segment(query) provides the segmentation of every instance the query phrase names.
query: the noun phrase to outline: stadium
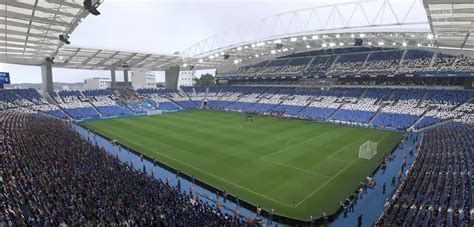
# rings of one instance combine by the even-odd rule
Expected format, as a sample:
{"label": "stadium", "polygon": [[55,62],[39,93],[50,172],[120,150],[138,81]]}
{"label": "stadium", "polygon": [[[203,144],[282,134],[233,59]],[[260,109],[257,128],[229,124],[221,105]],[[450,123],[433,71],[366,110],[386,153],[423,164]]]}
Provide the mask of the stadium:
{"label": "stadium", "polygon": [[[110,13],[106,8],[109,0],[1,0],[0,5],[0,189],[0,226],[81,226],[85,225],[118,226],[455,226],[474,226],[474,76],[474,3],[470,0],[386,0],[339,2],[279,12],[228,31],[214,34],[172,53],[154,53],[121,46],[99,48],[74,44],[76,34],[83,34],[83,40],[101,39],[92,33],[76,33],[87,24]],[[37,67],[41,87],[28,87],[14,83],[27,75],[21,75],[10,67]],[[60,87],[54,79],[61,72],[70,78],[87,71],[107,76],[87,79],[77,88],[71,84]],[[165,79],[158,84],[155,75],[160,75]],[[155,4],[145,1],[151,10]]]}

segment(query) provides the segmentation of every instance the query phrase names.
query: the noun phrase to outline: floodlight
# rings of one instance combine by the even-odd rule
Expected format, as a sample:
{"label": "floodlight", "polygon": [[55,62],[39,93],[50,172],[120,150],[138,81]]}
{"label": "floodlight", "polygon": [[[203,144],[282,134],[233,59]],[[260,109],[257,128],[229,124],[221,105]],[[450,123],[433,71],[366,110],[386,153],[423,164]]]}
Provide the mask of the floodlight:
{"label": "floodlight", "polygon": [[324,43],[323,42],[322,47],[326,48],[324,47],[327,47],[327,45],[328,44]]}
{"label": "floodlight", "polygon": [[92,0],[84,0],[83,5],[84,5],[84,9],[88,10],[91,14],[96,16],[100,15],[100,13],[97,9],[101,3],[102,2],[98,1],[94,4],[92,4]]}
{"label": "floodlight", "polygon": [[427,39],[431,40],[432,39],[434,38],[434,35],[430,33],[430,34],[427,35]]}
{"label": "floodlight", "polygon": [[305,35],[303,38],[302,36],[302,40],[305,40],[303,41],[307,40],[307,38]]}
{"label": "floodlight", "polygon": [[292,42],[294,42],[298,39],[295,37],[294,37],[290,38],[291,43]]}
{"label": "floodlight", "polygon": [[402,44],[403,47],[406,47],[407,45],[406,41],[405,43],[404,41]]}
{"label": "floodlight", "polygon": [[234,64],[238,64],[239,62],[238,58],[237,60],[236,58],[234,61]]}
{"label": "floodlight", "polygon": [[309,48],[307,49],[311,48],[310,45],[307,45],[306,48]]}
{"label": "floodlight", "polygon": [[315,35],[311,37],[313,38],[311,39],[315,40],[319,39],[319,36],[317,35]]}
{"label": "floodlight", "polygon": [[68,45],[70,44],[70,41],[67,39],[70,38],[66,35],[59,35],[59,40],[64,43]]}
{"label": "floodlight", "polygon": [[334,47],[336,44],[332,42],[330,42],[329,45],[330,47]]}

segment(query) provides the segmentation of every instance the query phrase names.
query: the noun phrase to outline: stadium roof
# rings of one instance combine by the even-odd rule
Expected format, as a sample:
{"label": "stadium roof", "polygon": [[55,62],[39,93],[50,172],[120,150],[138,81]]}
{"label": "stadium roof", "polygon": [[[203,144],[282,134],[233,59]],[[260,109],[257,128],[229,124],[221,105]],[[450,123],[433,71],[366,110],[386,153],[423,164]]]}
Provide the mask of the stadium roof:
{"label": "stadium roof", "polygon": [[29,65],[41,65],[46,57],[55,57],[55,67],[86,69],[114,69],[126,64],[132,69],[140,69],[153,70],[164,69],[169,66],[181,64],[181,56],[173,54],[153,54],[114,50],[107,50],[79,47],[69,47],[59,40],[59,35],[70,35],[82,20],[91,13],[83,9],[83,0],[0,0],[0,62]]}
{"label": "stadium roof", "polygon": [[106,70],[126,68],[131,70],[136,69],[152,71],[165,69],[170,66],[181,64],[182,60],[181,56],[170,54],[152,54],[115,50],[109,50],[89,48],[64,46],[65,47],[60,48],[55,58],[55,66],[60,67],[84,69],[89,69]]}
{"label": "stadium roof", "polygon": [[[363,2],[356,2],[322,6],[277,14],[263,19],[251,25],[244,25],[201,41],[179,53],[173,54],[159,54],[80,47],[63,46],[57,37],[62,34],[70,34],[90,12],[83,10],[82,0],[0,0],[0,20],[4,25],[0,30],[0,62],[33,65],[41,65],[45,57],[55,57],[55,67],[86,69],[119,69],[125,65],[131,69],[150,70],[162,70],[174,65],[189,66],[199,69],[234,67],[239,64],[247,64],[288,54],[320,49],[346,47],[354,45],[354,38],[363,38],[365,46],[389,46],[393,48],[419,47],[426,48],[448,48],[467,51],[474,46],[474,37],[470,36],[474,18],[474,3],[470,0],[424,0],[422,5],[419,0],[409,0],[396,4],[388,0]],[[420,9],[427,15],[419,15]]]}
{"label": "stadium roof", "polygon": [[474,49],[474,38],[471,34],[471,32],[474,28],[474,1],[470,0],[424,0],[424,3],[432,32],[436,35],[436,42],[437,46],[463,49],[467,50],[470,49]]}
{"label": "stadium roof", "polygon": [[41,64],[45,57],[53,56],[62,43],[58,40],[58,36],[70,34],[77,26],[90,12],[83,10],[82,0],[0,0],[0,62],[34,65]]}

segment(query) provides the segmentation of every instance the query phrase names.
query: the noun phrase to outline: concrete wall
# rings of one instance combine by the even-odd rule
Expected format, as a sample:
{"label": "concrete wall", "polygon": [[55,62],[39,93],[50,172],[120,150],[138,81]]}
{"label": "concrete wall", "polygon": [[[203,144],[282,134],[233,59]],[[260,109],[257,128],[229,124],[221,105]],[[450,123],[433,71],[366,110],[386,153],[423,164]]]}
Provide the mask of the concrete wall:
{"label": "concrete wall", "polygon": [[165,87],[168,88],[172,89],[176,89],[178,88],[179,70],[179,66],[173,66],[166,70],[165,71]]}
{"label": "concrete wall", "polygon": [[52,65],[51,61],[47,60],[45,60],[45,61],[41,67],[42,77],[43,91],[48,93],[53,91],[53,84],[52,69]]}
{"label": "concrete wall", "polygon": [[181,71],[179,72],[178,87],[183,86],[193,86],[195,82],[194,80],[195,78],[195,71],[189,70],[185,71]]}
{"label": "concrete wall", "polygon": [[151,74],[146,73],[148,72],[144,72],[136,71],[138,72],[133,72],[132,77],[132,85],[135,89],[142,88],[155,88],[156,86],[156,82],[155,75]]}

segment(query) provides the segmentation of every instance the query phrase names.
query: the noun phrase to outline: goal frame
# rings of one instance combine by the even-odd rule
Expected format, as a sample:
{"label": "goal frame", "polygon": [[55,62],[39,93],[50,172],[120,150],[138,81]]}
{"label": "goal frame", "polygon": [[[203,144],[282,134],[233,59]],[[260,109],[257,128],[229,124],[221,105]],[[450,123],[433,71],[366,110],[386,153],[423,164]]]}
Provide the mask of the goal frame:
{"label": "goal frame", "polygon": [[358,157],[362,159],[370,160],[371,159],[377,154],[378,143],[371,141],[367,141],[359,147],[359,153]]}

